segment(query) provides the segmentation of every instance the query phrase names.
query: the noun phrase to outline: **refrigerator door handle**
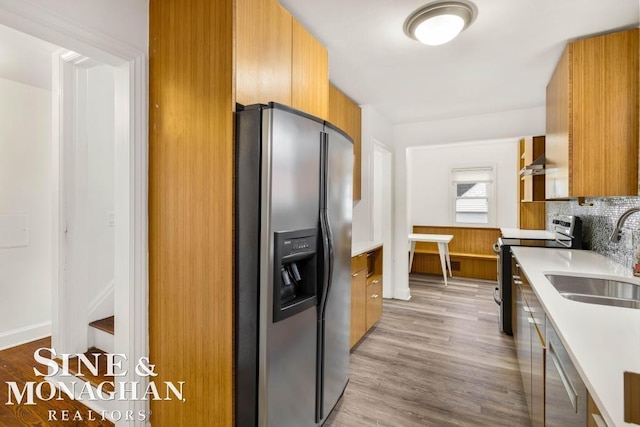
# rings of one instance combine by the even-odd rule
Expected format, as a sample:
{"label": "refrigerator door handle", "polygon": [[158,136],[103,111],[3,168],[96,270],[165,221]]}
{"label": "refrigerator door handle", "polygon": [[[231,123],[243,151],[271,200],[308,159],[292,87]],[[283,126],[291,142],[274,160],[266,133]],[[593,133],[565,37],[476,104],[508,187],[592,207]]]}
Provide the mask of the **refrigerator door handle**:
{"label": "refrigerator door handle", "polygon": [[321,235],[320,241],[322,245],[322,265],[319,270],[322,272],[318,282],[319,290],[318,288],[317,333],[316,393],[316,423],[323,419],[324,373],[324,326],[323,322],[330,277],[330,245],[327,215],[327,170],[328,172],[327,159],[328,150],[327,143],[327,134],[321,131],[320,136],[320,188],[319,219]]}
{"label": "refrigerator door handle", "polygon": [[323,270],[323,282],[322,280],[323,293],[321,298],[320,309],[321,320],[325,320],[326,307],[328,298],[331,291],[334,261],[334,253],[332,241],[332,232],[327,213],[325,210],[322,214],[321,223],[323,242],[324,259],[325,259]]}

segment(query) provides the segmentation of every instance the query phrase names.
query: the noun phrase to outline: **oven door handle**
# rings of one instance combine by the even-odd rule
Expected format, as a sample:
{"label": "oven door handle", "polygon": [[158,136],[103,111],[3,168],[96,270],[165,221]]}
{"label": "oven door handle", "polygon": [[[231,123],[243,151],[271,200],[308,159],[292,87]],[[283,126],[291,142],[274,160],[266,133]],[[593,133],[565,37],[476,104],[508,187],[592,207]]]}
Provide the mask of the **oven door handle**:
{"label": "oven door handle", "polygon": [[502,303],[500,299],[499,298],[499,287],[495,287],[493,294],[494,302],[495,300],[496,304],[501,305]]}

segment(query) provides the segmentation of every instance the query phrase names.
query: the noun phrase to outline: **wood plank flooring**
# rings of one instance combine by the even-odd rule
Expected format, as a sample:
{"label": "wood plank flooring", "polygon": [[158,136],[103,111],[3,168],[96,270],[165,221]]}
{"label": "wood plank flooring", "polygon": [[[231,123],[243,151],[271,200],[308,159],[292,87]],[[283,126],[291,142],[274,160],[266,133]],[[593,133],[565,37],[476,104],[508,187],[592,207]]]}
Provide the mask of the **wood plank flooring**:
{"label": "wood plank flooring", "polygon": [[[96,354],[98,357],[98,375],[93,375],[86,367],[82,366],[82,370],[83,380],[89,382],[97,387],[102,383],[104,383],[103,390],[107,392],[111,392],[115,390],[113,383],[114,383],[114,377],[107,375],[107,356],[104,351],[95,347],[91,347],[84,354],[90,361],[94,362]],[[69,372],[77,376],[79,363],[77,357],[69,358]],[[58,358],[58,364],[62,367],[62,360]]]}
{"label": "wood plank flooring", "polygon": [[324,426],[391,426],[395,427],[424,426],[492,426],[518,427],[530,425],[512,337],[501,334],[498,330],[498,308],[492,297],[493,283],[478,280],[454,278],[449,280],[449,286],[444,288],[442,276],[422,275],[411,275],[410,282],[412,299],[408,301],[385,300],[382,319],[351,353],[350,381],[342,399]]}
{"label": "wood plank flooring", "polygon": [[[36,364],[33,358],[34,351],[42,347],[51,348],[50,337],[5,350],[0,351],[0,426],[7,427],[37,426],[41,427],[48,426],[80,427],[107,426],[115,425],[108,421],[102,421],[100,415],[94,412],[90,416],[88,408],[81,403],[67,398],[61,401],[56,400],[46,401],[35,400],[36,405],[6,405],[8,398],[8,390],[7,381],[15,381],[21,389],[27,381],[42,381],[42,377],[36,377],[33,371],[33,367],[38,367],[41,371],[45,368]],[[70,421],[60,421],[63,409],[69,411]],[[55,410],[59,421],[50,421],[48,410]],[[84,420],[73,421],[73,417],[77,414]],[[94,417],[97,421],[88,421]],[[50,389],[43,387],[45,392]]]}

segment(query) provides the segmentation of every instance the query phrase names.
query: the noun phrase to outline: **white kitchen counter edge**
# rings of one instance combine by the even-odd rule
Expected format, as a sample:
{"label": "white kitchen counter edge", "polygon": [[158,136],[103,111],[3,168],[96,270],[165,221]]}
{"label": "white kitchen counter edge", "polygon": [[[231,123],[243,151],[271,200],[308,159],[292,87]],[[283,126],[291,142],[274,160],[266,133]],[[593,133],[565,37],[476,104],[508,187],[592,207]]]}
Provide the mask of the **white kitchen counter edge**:
{"label": "white kitchen counter edge", "polygon": [[352,243],[352,258],[366,252],[369,252],[373,250],[383,246],[382,242],[364,241],[366,242],[356,242]]}
{"label": "white kitchen counter edge", "polygon": [[546,313],[570,355],[588,390],[609,426],[635,426],[624,422],[624,400],[623,375],[625,371],[640,372],[640,310],[606,306],[576,302],[563,298],[546,278],[545,273],[561,273],[573,275],[588,275],[622,279],[640,284],[640,280],[633,277],[630,270],[601,255],[588,251],[526,247],[511,247],[513,252]]}
{"label": "white kitchen counter edge", "polygon": [[522,239],[545,240],[551,240],[555,239],[556,235],[552,232],[545,230],[535,230],[512,228],[508,228],[500,227],[502,237],[507,238]]}

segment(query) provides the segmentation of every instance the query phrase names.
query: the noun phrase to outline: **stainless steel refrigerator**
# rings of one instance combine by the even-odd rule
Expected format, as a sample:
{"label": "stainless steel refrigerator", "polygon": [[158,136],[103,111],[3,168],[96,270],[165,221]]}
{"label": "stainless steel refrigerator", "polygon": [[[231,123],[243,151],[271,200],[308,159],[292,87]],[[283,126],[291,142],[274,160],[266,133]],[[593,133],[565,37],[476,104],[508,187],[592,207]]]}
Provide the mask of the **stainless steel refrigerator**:
{"label": "stainless steel refrigerator", "polygon": [[238,108],[236,115],[236,221],[235,225],[236,325],[235,329],[236,345],[235,405],[236,426],[302,427],[322,425],[342,395],[348,380],[349,356],[353,144],[348,136],[328,122],[282,105],[271,103]]}

